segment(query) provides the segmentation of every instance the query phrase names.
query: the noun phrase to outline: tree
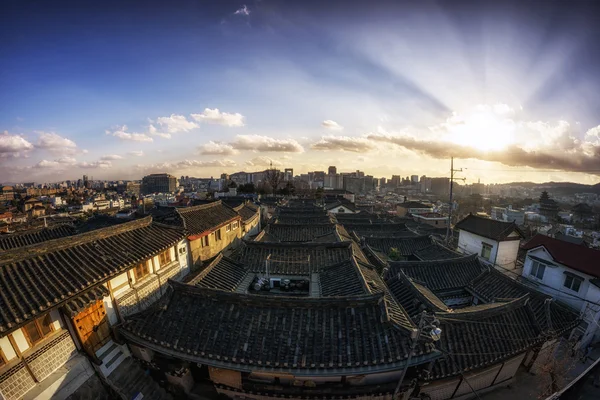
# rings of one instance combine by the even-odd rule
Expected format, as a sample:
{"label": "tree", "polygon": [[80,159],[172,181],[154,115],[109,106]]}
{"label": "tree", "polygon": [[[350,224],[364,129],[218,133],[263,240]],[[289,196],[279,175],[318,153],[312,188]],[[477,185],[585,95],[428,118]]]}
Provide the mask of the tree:
{"label": "tree", "polygon": [[237,188],[238,186],[235,182],[231,181],[228,186],[230,188]]}
{"label": "tree", "polygon": [[246,183],[248,184],[239,185],[238,188],[238,192],[241,193],[251,194],[256,192],[256,189],[254,184],[252,183]]}
{"label": "tree", "polygon": [[315,196],[316,199],[322,199],[323,197],[323,193],[324,191],[322,187],[320,187],[316,189]]}
{"label": "tree", "polygon": [[392,261],[400,261],[401,259],[400,253],[398,249],[396,248],[391,248],[389,253],[388,256]]}
{"label": "tree", "polygon": [[284,174],[279,170],[272,168],[265,171],[265,179],[264,177],[265,182],[269,184],[274,192],[275,192],[283,181],[284,179]]}

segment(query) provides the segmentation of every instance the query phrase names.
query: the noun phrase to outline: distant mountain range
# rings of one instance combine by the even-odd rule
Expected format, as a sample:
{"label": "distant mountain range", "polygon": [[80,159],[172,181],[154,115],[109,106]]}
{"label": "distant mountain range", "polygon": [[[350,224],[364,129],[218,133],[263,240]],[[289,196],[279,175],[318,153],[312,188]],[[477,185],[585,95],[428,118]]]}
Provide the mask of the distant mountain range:
{"label": "distant mountain range", "polygon": [[571,195],[577,193],[591,193],[600,194],[600,183],[593,185],[588,185],[569,182],[548,182],[544,183],[522,182],[513,182],[501,185],[521,186],[529,188],[537,188],[547,190],[550,194],[561,195]]}

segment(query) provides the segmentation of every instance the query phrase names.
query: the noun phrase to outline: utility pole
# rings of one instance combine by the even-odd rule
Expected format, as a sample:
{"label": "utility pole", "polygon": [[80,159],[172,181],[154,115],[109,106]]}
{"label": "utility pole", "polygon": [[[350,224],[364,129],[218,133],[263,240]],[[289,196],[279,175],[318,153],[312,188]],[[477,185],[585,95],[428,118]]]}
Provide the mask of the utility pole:
{"label": "utility pole", "polygon": [[449,243],[452,218],[453,204],[453,183],[455,179],[465,180],[465,178],[454,178],[454,172],[462,172],[463,168],[455,170],[453,167],[453,157],[451,157],[450,181],[449,198],[449,214],[447,226],[446,239],[446,245],[450,244]]}

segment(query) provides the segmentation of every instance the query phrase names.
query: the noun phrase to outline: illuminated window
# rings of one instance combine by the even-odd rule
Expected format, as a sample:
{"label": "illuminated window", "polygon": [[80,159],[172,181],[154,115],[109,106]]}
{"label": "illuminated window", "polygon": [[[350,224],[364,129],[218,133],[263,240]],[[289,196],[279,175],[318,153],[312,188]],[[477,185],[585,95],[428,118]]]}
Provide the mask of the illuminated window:
{"label": "illuminated window", "polygon": [[49,313],[27,324],[23,328],[23,330],[27,339],[32,346],[36,344],[52,333],[54,329],[52,324],[52,320]]}
{"label": "illuminated window", "polygon": [[226,227],[226,232],[230,232],[232,227],[231,223],[230,225],[229,223]]}
{"label": "illuminated window", "polygon": [[166,265],[171,262],[171,258],[170,249],[167,249],[167,250],[159,254],[159,261],[161,266]]}
{"label": "illuminated window", "polygon": [[136,281],[138,281],[149,274],[149,269],[148,264],[147,262],[143,262],[134,267],[134,274]]}

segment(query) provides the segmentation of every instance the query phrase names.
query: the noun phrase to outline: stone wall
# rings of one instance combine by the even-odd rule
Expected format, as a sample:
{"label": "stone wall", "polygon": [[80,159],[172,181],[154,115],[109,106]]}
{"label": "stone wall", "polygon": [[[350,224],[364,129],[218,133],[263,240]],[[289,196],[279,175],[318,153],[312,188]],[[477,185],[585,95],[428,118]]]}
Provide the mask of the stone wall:
{"label": "stone wall", "polygon": [[68,331],[64,332],[41,347],[32,354],[26,357],[26,361],[38,381],[41,381],[63,365],[76,353],[76,347]]}
{"label": "stone wall", "polygon": [[3,372],[0,376],[0,397],[9,400],[13,400],[20,399],[26,392],[30,390],[36,385],[32,377],[25,366],[24,362],[19,362]]}
{"label": "stone wall", "polygon": [[[270,395],[266,393],[239,390],[223,385],[215,385],[217,392],[233,399],[271,400],[284,398],[306,398],[307,396],[286,396],[278,394],[276,395]],[[360,395],[352,395],[352,400],[393,400],[393,395],[390,393],[383,393],[373,392],[375,393]],[[311,398],[324,397],[322,396],[311,396]]]}

